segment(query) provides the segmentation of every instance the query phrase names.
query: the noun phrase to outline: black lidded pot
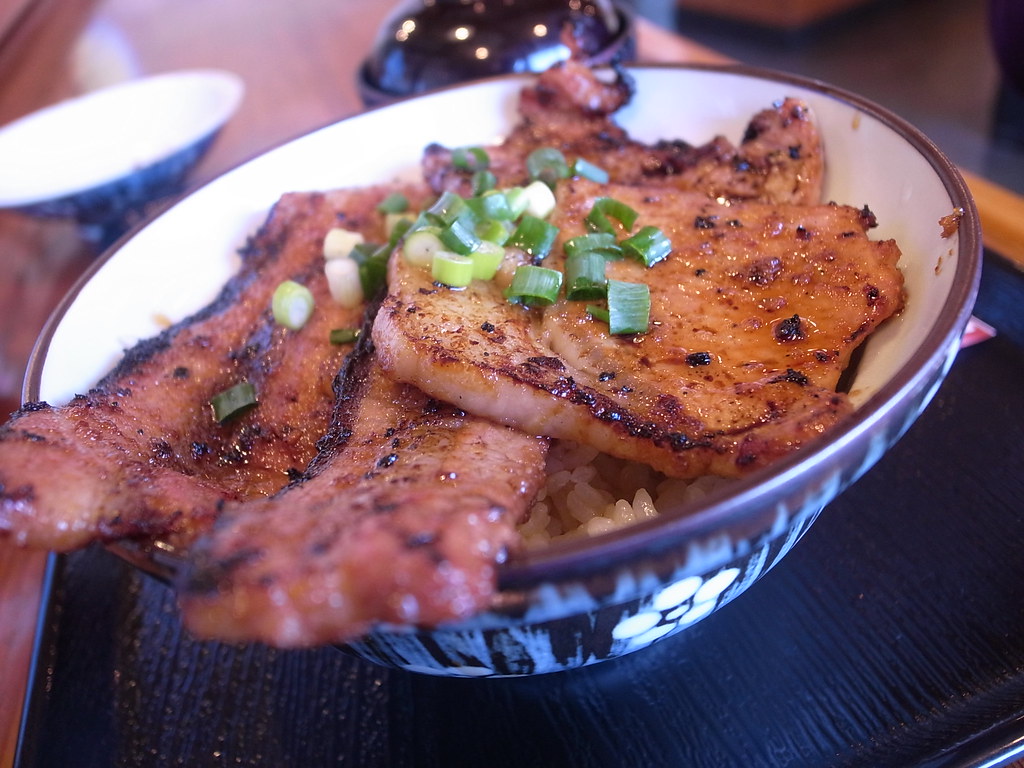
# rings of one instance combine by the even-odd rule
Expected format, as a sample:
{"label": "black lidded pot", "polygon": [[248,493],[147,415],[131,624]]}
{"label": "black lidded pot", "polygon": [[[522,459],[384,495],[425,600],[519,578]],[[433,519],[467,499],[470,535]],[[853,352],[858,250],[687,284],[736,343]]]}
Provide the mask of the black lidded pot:
{"label": "black lidded pot", "polygon": [[499,74],[542,71],[572,54],[563,35],[569,30],[580,59],[593,66],[631,60],[636,53],[632,15],[610,0],[407,0],[396,7],[381,26],[376,42],[358,74],[361,98],[369,107],[444,86]]}

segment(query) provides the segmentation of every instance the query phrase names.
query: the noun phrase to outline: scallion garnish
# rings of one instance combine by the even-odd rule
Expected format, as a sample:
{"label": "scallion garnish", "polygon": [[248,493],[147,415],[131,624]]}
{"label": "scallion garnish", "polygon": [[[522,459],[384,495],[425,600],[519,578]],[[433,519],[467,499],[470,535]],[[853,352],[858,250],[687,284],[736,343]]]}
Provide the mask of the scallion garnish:
{"label": "scallion garnish", "polygon": [[393,248],[391,243],[382,245],[370,243],[364,243],[356,246],[351,253],[351,257],[359,266],[358,272],[364,297],[374,296],[383,286],[386,281],[387,261]]}
{"label": "scallion garnish", "polygon": [[439,237],[440,229],[433,227],[425,227],[411,232],[406,236],[402,249],[403,256],[410,265],[421,267],[429,267],[432,263],[433,257],[436,252],[444,250],[444,246]]}
{"label": "scallion garnish", "polygon": [[565,241],[564,248],[566,255],[570,257],[578,253],[591,252],[596,252],[609,259],[617,259],[622,257],[622,249],[613,233],[599,232],[591,232]]}
{"label": "scallion garnish", "polygon": [[540,260],[547,256],[557,237],[558,229],[555,225],[531,215],[524,215],[515,230],[506,242],[506,245],[520,248],[535,259]]}
{"label": "scallion garnish", "polygon": [[584,251],[566,257],[565,268],[566,298],[570,300],[587,300],[604,298],[607,290],[607,280],[605,274],[606,258],[596,251]]}
{"label": "scallion garnish", "polygon": [[572,175],[588,179],[595,182],[603,184],[609,182],[609,175],[607,171],[600,167],[591,163],[585,159],[580,157],[575,160],[572,167]]}
{"label": "scallion garnish", "polygon": [[462,255],[467,255],[479,246],[481,240],[474,231],[466,226],[461,219],[456,219],[447,227],[440,232],[439,237],[447,249]]}
{"label": "scallion garnish", "polygon": [[466,204],[464,199],[456,193],[446,189],[439,197],[423,214],[434,224],[443,227],[450,225],[465,210]]}
{"label": "scallion garnish", "polygon": [[473,279],[489,280],[493,279],[501,265],[505,255],[505,249],[500,245],[486,240],[481,242],[480,246],[470,254],[469,258],[473,261]]}
{"label": "scallion garnish", "polygon": [[482,240],[501,245],[506,243],[511,233],[509,228],[503,221],[495,219],[485,219],[478,223],[475,230],[477,236]]}
{"label": "scallion garnish", "polygon": [[516,221],[526,210],[529,200],[524,187],[514,187],[504,191],[509,208],[510,213],[509,218]]}
{"label": "scallion garnish", "polygon": [[215,420],[221,424],[230,418],[240,415],[253,407],[258,403],[254,386],[247,381],[243,381],[214,395],[210,400]]}
{"label": "scallion garnish", "polygon": [[409,206],[409,200],[403,193],[397,192],[393,192],[383,199],[377,206],[377,211],[385,214],[392,213],[403,213],[407,211]]}
{"label": "scallion garnish", "polygon": [[486,170],[490,164],[490,158],[486,151],[480,147],[463,147],[453,150],[452,155],[452,162],[455,167],[461,170],[473,171]]}
{"label": "scallion garnish", "polygon": [[626,231],[630,231],[635,223],[638,213],[628,205],[614,198],[604,197],[596,200],[585,219],[586,226],[593,231],[609,233],[614,233],[616,229],[610,219],[616,219]]}
{"label": "scallion garnish", "polygon": [[596,305],[592,305],[588,304],[585,311],[595,319],[605,322],[607,324],[609,321],[609,313],[607,308]]}
{"label": "scallion garnish", "polygon": [[472,281],[473,277],[474,261],[469,257],[452,252],[442,250],[434,254],[431,269],[432,277],[434,281],[451,287],[460,288],[468,286]]}
{"label": "scallion garnish", "polygon": [[644,226],[637,233],[622,241],[621,246],[625,254],[637,259],[642,263],[649,267],[667,257],[671,251],[672,247],[671,243],[662,230],[654,226]]}
{"label": "scallion garnish", "polygon": [[650,298],[650,287],[645,283],[635,283],[613,280],[609,280],[607,290],[608,299],[609,331],[612,335],[644,333],[648,332],[651,305]]}
{"label": "scallion garnish", "polygon": [[273,293],[271,305],[275,322],[291,330],[298,330],[302,328],[311,316],[314,308],[314,299],[312,293],[306,286],[291,280],[286,280],[279,284]]}
{"label": "scallion garnish", "polygon": [[358,339],[361,333],[361,329],[357,328],[338,328],[336,329],[331,329],[329,333],[329,340],[331,344],[340,345],[354,342]]}
{"label": "scallion garnish", "polygon": [[528,306],[545,306],[554,303],[557,299],[563,279],[562,273],[552,269],[531,265],[520,265],[516,270],[509,286],[505,292],[505,296],[511,301],[524,304]]}
{"label": "scallion garnish", "polygon": [[339,258],[326,261],[324,265],[324,272],[332,299],[341,306],[348,308],[358,307],[364,300],[365,296],[360,273],[360,266],[353,258]]}
{"label": "scallion garnish", "polygon": [[327,231],[322,244],[322,252],[325,259],[348,258],[353,248],[365,240],[361,233],[339,227],[335,227]]}
{"label": "scallion garnish", "polygon": [[532,179],[539,180],[553,187],[559,179],[567,178],[571,173],[563,153],[554,147],[541,147],[533,151],[527,156],[526,165],[528,173]]}
{"label": "scallion garnish", "polygon": [[474,195],[481,195],[486,192],[493,189],[497,183],[497,178],[494,173],[488,170],[479,170],[474,172],[471,181],[472,190]]}
{"label": "scallion garnish", "polygon": [[498,190],[488,190],[470,201],[474,210],[481,219],[493,219],[505,221],[517,218],[513,214],[506,193]]}
{"label": "scallion garnish", "polygon": [[548,217],[556,206],[556,200],[552,188],[542,181],[537,180],[532,182],[523,189],[523,193],[526,199],[524,214],[544,219]]}

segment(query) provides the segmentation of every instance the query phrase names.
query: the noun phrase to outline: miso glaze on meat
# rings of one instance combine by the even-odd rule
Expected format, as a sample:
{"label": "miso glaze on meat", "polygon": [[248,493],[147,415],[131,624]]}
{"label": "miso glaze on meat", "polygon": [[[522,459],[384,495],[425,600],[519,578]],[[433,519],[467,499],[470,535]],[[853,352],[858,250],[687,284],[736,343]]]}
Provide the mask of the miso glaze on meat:
{"label": "miso glaze on meat", "polygon": [[[796,99],[782,99],[753,116],[737,146],[724,136],[716,136],[700,146],[681,140],[668,140],[649,145],[635,140],[612,118],[632,97],[632,83],[622,71],[609,83],[579,62],[567,61],[550,68],[523,90],[520,99],[521,121],[502,143],[486,148],[500,187],[521,184],[528,179],[525,159],[534,148],[556,147],[570,158],[582,157],[608,171],[612,182],[635,185],[661,186],[700,191],[712,197],[780,203],[815,204],[821,201],[824,159],[820,137],[807,106]],[[423,155],[424,176],[435,190],[450,189],[468,195],[471,188],[471,173],[453,166],[451,150],[432,144]]]}
{"label": "miso glaze on meat", "polygon": [[[208,525],[225,501],[263,496],[276,491],[306,468],[329,421],[334,398],[330,384],[350,347],[329,344],[330,328],[359,326],[363,308],[345,309],[331,302],[323,274],[322,240],[326,231],[341,222],[373,239],[383,239],[382,220],[374,207],[392,188],[373,189],[286,195],[275,207],[264,227],[244,249],[242,267],[211,306],[128,351],[122,362],[94,388],[61,408],[42,403],[25,405],[0,431],[0,530],[21,544],[67,551],[95,540],[166,537],[188,540]],[[270,309],[272,292],[284,279],[295,279],[311,288],[319,310],[299,332],[275,325]],[[260,406],[220,425],[211,415],[210,397],[244,379],[255,385]]]}
{"label": "miso glaze on meat", "polygon": [[[650,333],[616,337],[587,314],[585,302],[561,300],[546,309],[528,309],[505,300],[503,290],[515,264],[528,259],[511,250],[504,279],[477,281],[462,291],[431,284],[430,275],[393,256],[389,294],[378,314],[373,333],[381,363],[390,375],[471,412],[534,433],[582,442],[611,455],[642,461],[672,476],[738,475],[783,456],[815,439],[852,409],[846,397],[834,388],[853,351],[876,326],[902,307],[903,293],[898,247],[892,241],[872,242],[864,234],[872,219],[859,209],[840,205],[795,206],[749,203],[721,204],[702,195],[666,189],[601,185],[577,180],[560,183],[554,221],[560,228],[559,241],[585,232],[583,221],[597,196],[610,196],[635,207],[644,223],[662,228],[674,245],[669,257],[650,268],[628,258],[609,264],[609,278],[649,284],[652,298]],[[557,245],[545,264],[558,269],[561,250]]]}
{"label": "miso glaze on meat", "polygon": [[431,626],[471,615],[488,606],[496,588],[496,567],[519,542],[515,528],[542,481],[547,441],[466,414],[415,389],[384,377],[366,343],[339,378],[338,409],[309,477],[268,499],[228,505],[214,530],[194,547],[180,593],[186,626],[197,635],[230,640],[257,640],[288,647],[343,641],[358,636],[381,622]]}

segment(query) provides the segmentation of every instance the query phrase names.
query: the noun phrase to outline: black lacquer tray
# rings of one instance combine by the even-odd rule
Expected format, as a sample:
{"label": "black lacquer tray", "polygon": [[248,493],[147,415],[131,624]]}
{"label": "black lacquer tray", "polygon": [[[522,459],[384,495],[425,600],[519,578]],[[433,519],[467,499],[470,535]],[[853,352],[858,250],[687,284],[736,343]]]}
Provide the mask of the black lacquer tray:
{"label": "black lacquer tray", "polygon": [[332,648],[297,653],[193,642],[181,630],[168,589],[100,549],[55,560],[17,760],[17,768],[117,766],[615,766],[997,766],[1024,754],[1024,274],[988,255],[976,315],[1000,329],[998,337],[962,351],[936,399],[910,431],[874,469],[830,506],[778,568],[726,608],[682,633],[628,657],[581,670],[527,679],[449,680],[379,669]]}

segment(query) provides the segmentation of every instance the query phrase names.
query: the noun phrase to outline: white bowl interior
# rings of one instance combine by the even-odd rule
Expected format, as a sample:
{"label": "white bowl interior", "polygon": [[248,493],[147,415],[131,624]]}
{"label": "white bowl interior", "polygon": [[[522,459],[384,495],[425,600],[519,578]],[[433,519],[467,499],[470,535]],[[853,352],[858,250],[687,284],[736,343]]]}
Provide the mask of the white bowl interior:
{"label": "white bowl interior", "polygon": [[242,99],[243,87],[241,79],[231,73],[214,70],[185,70],[121,83],[55,104],[14,121],[0,129],[0,207],[16,207],[59,198],[102,185],[128,175],[161,160],[209,135],[232,115]]}
{"label": "white bowl interior", "polygon": [[[439,93],[372,111],[313,132],[236,168],[172,207],[131,238],[87,281],[52,331],[40,380],[40,398],[58,404],[89,387],[118,360],[125,348],[207,304],[237,267],[236,251],[283,192],[368,184],[417,175],[422,148],[433,140],[452,146],[492,142],[508,131],[516,118],[516,100],[523,78],[503,78]],[[638,94],[619,119],[639,139],[681,138],[698,144],[720,132],[737,142],[753,114],[785,96],[800,96],[812,106],[825,138],[828,168],[826,199],[872,208],[881,223],[873,236],[899,240],[909,299],[906,311],[871,338],[854,380],[853,395],[861,403],[885,384],[933,327],[950,292],[958,245],[958,235],[943,240],[939,220],[953,211],[952,199],[932,165],[898,131],[851,103],[814,88],[736,73],[681,68],[641,68],[634,70]]]}

